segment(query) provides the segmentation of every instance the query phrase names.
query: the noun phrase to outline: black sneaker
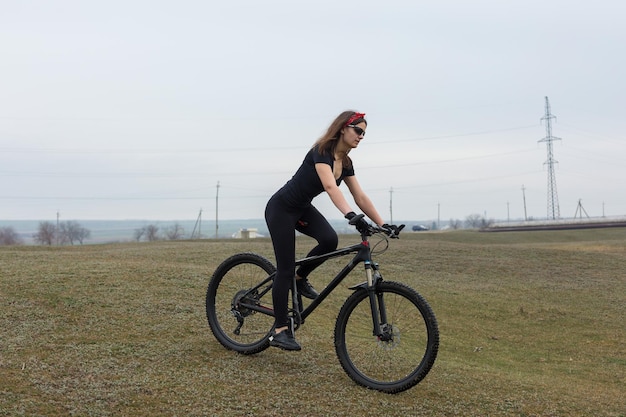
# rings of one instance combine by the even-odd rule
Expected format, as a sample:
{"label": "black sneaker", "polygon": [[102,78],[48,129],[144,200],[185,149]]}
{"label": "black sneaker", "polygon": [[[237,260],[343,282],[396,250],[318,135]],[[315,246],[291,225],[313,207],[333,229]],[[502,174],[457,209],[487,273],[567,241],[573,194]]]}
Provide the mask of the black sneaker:
{"label": "black sneaker", "polygon": [[277,334],[273,331],[269,339],[270,343],[270,346],[281,348],[281,349],[291,351],[300,351],[301,347],[295,339],[291,330],[290,329],[286,329]]}
{"label": "black sneaker", "polygon": [[314,300],[320,295],[312,286],[306,278],[298,279],[297,278],[296,283],[298,294],[306,298]]}

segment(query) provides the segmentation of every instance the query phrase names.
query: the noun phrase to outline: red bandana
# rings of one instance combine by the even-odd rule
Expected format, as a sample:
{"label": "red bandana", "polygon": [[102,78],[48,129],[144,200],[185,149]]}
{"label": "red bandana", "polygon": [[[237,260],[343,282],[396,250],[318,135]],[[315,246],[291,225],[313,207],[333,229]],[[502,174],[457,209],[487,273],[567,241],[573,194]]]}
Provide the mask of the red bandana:
{"label": "red bandana", "polygon": [[347,126],[353,123],[354,121],[365,117],[365,113],[361,113],[355,112],[354,115],[352,115],[346,124],[346,126]]}

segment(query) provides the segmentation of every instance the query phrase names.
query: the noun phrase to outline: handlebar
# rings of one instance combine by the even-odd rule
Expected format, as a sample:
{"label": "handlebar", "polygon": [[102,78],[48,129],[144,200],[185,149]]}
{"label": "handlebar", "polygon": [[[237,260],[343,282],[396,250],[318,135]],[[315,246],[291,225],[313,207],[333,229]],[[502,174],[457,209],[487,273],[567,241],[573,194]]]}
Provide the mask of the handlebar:
{"label": "handlebar", "polygon": [[402,225],[398,225],[396,229],[386,228],[373,225],[372,224],[372,229],[374,229],[376,234],[377,233],[382,233],[386,234],[389,238],[395,239],[399,239],[399,235],[401,231],[405,226],[404,224],[400,224]]}
{"label": "handlebar", "polygon": [[[371,236],[377,233],[381,233],[393,239],[398,239],[401,231],[405,226],[404,224],[399,225],[394,228],[390,227],[389,228],[376,225],[369,224],[367,230],[359,230],[362,236]],[[365,217],[364,214],[359,214],[349,219],[349,224],[355,226]]]}

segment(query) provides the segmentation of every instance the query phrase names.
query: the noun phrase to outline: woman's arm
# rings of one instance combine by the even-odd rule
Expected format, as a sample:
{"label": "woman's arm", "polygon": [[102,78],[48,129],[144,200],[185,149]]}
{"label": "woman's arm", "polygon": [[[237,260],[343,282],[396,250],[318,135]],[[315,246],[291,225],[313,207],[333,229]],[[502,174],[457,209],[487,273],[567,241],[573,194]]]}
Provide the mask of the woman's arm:
{"label": "woman's arm", "polygon": [[368,217],[378,225],[381,226],[384,224],[384,221],[376,209],[369,197],[365,194],[355,176],[351,176],[344,178],[344,180],[350,191],[357,205],[363,212]]}
{"label": "woman's arm", "polygon": [[315,166],[316,171],[321,181],[325,191],[329,196],[334,205],[341,211],[344,216],[352,210],[340,189],[337,185],[330,165],[323,163],[316,163]]}

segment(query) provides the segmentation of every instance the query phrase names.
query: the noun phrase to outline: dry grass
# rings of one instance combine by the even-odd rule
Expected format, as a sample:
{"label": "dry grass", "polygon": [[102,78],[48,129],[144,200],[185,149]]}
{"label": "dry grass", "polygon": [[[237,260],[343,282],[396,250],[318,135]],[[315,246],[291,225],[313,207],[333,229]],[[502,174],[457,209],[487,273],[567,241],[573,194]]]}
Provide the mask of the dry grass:
{"label": "dry grass", "polygon": [[[385,279],[407,282],[427,298],[439,319],[441,335],[440,355],[429,375],[417,387],[396,396],[359,388],[344,374],[335,357],[332,338],[334,320],[350,284],[362,281],[361,275],[351,277],[307,321],[297,335],[305,350],[290,354],[273,348],[254,356],[243,356],[223,349],[211,336],[204,313],[204,297],[209,276],[221,260],[238,251],[255,251],[273,259],[269,240],[169,242],[53,248],[29,247],[0,247],[0,416],[96,415],[239,416],[343,416],[381,414],[392,416],[626,416],[626,356],[626,234],[623,228],[600,230],[488,234],[463,232],[410,234],[392,244],[391,250],[378,257]],[[339,267],[333,259],[311,277],[319,288]],[[300,255],[312,244],[304,238],[297,242]],[[355,237],[342,237],[342,243],[351,243]]]}

